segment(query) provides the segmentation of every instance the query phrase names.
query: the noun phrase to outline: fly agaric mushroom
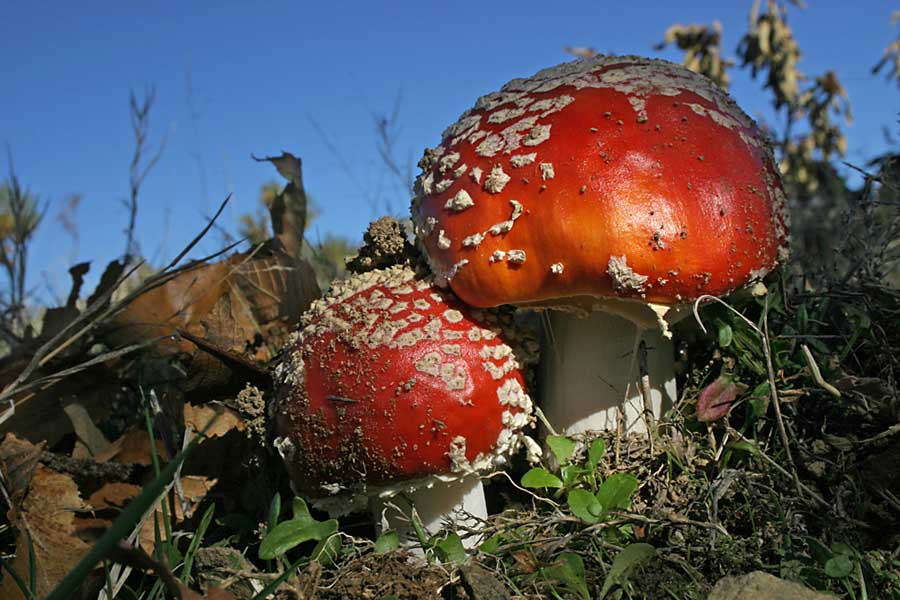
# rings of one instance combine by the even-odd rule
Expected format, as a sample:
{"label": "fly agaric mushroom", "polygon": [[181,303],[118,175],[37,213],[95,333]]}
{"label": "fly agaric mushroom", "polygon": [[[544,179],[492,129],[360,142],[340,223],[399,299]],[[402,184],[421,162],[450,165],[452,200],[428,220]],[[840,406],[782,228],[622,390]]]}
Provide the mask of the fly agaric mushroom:
{"label": "fly agaric mushroom", "polygon": [[[352,276],[333,285],[329,295],[315,303],[303,318],[303,326],[290,343],[276,372],[275,443],[285,462],[296,490],[314,498],[337,499],[323,504],[348,508],[355,499],[407,493],[426,529],[435,532],[442,518],[454,518],[461,510],[481,518],[488,516],[478,473],[504,462],[509,454],[524,443],[534,452],[536,445],[522,430],[533,424],[532,409],[518,361],[494,315],[487,311],[474,311],[403,265]],[[404,529],[396,520],[391,525]]]}
{"label": "fly agaric mushroom", "polygon": [[[600,55],[546,69],[529,78],[510,81],[500,91],[484,96],[444,132],[441,145],[426,151],[411,208],[418,241],[439,282],[447,283],[462,300],[478,308],[508,304],[549,309],[549,351],[544,353],[543,400],[548,420],[571,433],[593,429],[609,429],[615,424],[641,336],[656,350],[650,357],[653,411],[659,413],[662,401],[675,399],[673,354],[668,327],[691,301],[705,294],[721,296],[761,279],[787,254],[789,214],[769,144],[754,122],[720,89],[704,77],[664,60]],[[642,397],[636,393],[624,399],[628,431],[644,429]]]}

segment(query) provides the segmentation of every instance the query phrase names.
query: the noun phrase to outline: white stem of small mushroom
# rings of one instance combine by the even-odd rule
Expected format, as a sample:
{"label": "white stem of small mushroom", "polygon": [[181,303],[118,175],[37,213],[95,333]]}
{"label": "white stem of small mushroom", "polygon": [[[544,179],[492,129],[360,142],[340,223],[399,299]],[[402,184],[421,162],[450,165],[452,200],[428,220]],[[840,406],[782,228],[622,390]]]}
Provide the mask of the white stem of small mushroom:
{"label": "white stem of small mushroom", "polygon": [[620,405],[624,416],[623,433],[647,433],[647,419],[635,352],[641,338],[647,346],[647,369],[649,374],[651,407],[654,423],[676,398],[673,343],[651,324],[646,329],[621,316],[598,312],[582,317],[570,312],[546,311],[545,315],[549,324],[542,365],[542,386],[543,412],[559,434],[576,434],[590,431],[617,430]]}
{"label": "white stem of small mushroom", "polygon": [[370,505],[378,534],[391,529],[397,531],[403,544],[414,551],[419,545],[411,519],[413,508],[427,535],[432,535],[443,529],[456,530],[463,539],[464,547],[473,548],[481,541],[479,535],[465,537],[462,528],[477,529],[481,527],[481,522],[487,518],[487,509],[481,479],[476,475],[469,475],[458,480],[446,482],[435,479],[431,487],[422,486],[411,493],[390,498],[372,498]]}

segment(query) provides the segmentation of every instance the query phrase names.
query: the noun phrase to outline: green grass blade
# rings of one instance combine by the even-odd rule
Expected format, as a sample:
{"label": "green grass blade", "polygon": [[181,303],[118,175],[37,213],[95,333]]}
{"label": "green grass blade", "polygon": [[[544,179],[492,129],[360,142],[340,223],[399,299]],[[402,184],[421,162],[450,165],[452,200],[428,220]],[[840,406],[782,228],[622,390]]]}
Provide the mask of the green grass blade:
{"label": "green grass blade", "polygon": [[182,582],[187,584],[190,574],[194,557],[211,522],[214,515],[215,506],[213,503],[205,512],[186,552],[181,577]]}
{"label": "green grass blade", "polygon": [[33,593],[37,588],[37,579],[36,556],[35,556],[33,540],[30,534],[28,534],[28,548],[29,570],[29,582],[30,586],[29,588]]}
{"label": "green grass blade", "polygon": [[265,600],[267,597],[275,592],[280,584],[287,580],[296,570],[310,560],[308,557],[302,557],[288,567],[280,576],[273,580],[251,599],[253,600]]}
{"label": "green grass blade", "polygon": [[11,576],[26,600],[34,600],[34,595],[32,591],[33,588],[29,588],[28,586],[15,570],[13,570],[7,562],[3,560],[0,560],[0,566],[8,572],[9,576]]}
{"label": "green grass blade", "polygon": [[78,563],[48,595],[45,600],[68,600],[75,597],[83,581],[94,567],[107,556],[116,544],[130,534],[145,512],[150,509],[162,494],[182,463],[203,438],[198,435],[164,468],[122,512],[112,525]]}

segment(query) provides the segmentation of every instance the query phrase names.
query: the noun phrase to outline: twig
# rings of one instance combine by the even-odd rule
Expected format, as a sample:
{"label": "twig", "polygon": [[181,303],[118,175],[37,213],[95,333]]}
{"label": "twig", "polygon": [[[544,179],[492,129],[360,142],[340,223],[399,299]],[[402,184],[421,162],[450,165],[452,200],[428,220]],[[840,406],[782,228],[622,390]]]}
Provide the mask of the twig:
{"label": "twig", "polygon": [[[749,439],[738,431],[727,425],[727,431],[755,449],[758,454],[785,477],[791,478],[792,474],[785,469],[763,451],[758,444]],[[804,492],[823,506],[831,511],[831,505],[827,502],[816,492],[798,480],[796,482],[800,490]]]}
{"label": "twig", "polygon": [[859,446],[863,447],[868,445],[875,444],[885,439],[894,435],[900,434],[900,423],[897,423],[884,430],[872,437],[858,441]]}
{"label": "twig", "polygon": [[560,509],[560,505],[552,500],[539,495],[528,489],[521,486],[511,477],[507,471],[496,471],[482,476],[482,479],[490,479],[496,476],[505,476],[514,488],[529,495],[534,499],[547,504],[557,511]]}
{"label": "twig", "polygon": [[168,138],[164,137],[157,150],[145,163],[144,159],[147,148],[147,140],[149,128],[149,117],[155,98],[155,89],[151,87],[145,91],[142,101],[138,101],[133,90],[130,94],[129,101],[132,130],[135,141],[135,147],[129,169],[129,197],[126,203],[129,215],[126,230],[126,243],[124,255],[126,263],[130,261],[135,248],[134,236],[138,209],[138,198],[144,181],[161,157]]}

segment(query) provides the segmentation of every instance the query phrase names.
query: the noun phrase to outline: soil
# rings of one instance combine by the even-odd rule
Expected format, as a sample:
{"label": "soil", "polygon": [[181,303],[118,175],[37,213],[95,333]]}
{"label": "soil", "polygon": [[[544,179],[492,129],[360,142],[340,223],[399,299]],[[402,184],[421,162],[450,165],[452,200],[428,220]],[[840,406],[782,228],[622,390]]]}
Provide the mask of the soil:
{"label": "soil", "polygon": [[303,589],[314,579],[317,584],[314,588],[317,600],[379,600],[393,596],[406,600],[434,600],[441,597],[442,589],[450,580],[448,572],[440,567],[429,565],[403,551],[384,554],[366,554],[346,564],[336,573],[329,573],[330,581],[324,581],[319,571],[301,573],[298,589]]}

